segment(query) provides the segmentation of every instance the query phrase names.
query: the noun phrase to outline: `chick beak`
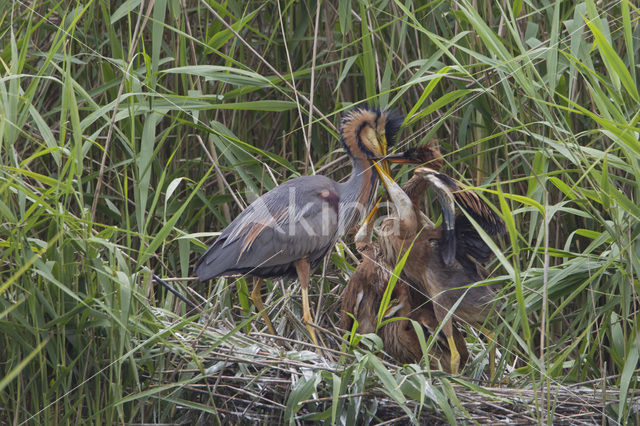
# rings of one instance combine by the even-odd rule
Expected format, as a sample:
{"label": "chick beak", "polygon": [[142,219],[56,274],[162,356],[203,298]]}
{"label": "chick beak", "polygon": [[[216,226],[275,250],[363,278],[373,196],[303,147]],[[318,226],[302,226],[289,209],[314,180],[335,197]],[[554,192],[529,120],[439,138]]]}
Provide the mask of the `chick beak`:
{"label": "chick beak", "polygon": [[[389,170],[388,162],[385,162],[383,159],[383,162],[379,164],[378,162],[374,161],[373,164],[377,171],[383,184],[387,190],[388,191],[390,184],[394,182],[390,175]],[[385,164],[386,166],[386,171],[385,168]]]}
{"label": "chick beak", "polygon": [[364,220],[361,226],[357,232],[354,241],[359,242],[371,242],[372,238],[373,226],[381,199],[380,197],[368,215]]}
{"label": "chick beak", "polygon": [[406,152],[402,152],[402,153],[383,156],[384,157],[376,157],[375,160],[385,161],[388,163],[396,163],[409,164],[413,162],[407,157]]}
{"label": "chick beak", "polygon": [[364,221],[365,223],[369,223],[372,222],[376,215],[379,207],[379,205],[382,199],[380,198],[379,197],[374,206]]}

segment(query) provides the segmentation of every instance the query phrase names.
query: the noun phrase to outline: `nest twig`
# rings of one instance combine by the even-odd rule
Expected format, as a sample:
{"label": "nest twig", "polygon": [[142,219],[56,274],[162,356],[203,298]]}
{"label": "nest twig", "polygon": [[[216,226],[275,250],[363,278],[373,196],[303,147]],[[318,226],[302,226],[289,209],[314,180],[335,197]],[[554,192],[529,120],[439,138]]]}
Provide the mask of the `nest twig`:
{"label": "nest twig", "polygon": [[[205,325],[194,323],[187,324],[167,342],[167,352],[177,355],[173,358],[176,368],[167,369],[155,377],[163,387],[172,382],[180,382],[181,399],[192,404],[178,404],[177,411],[184,411],[184,416],[192,415],[198,404],[210,407],[221,420],[237,423],[268,422],[283,422],[292,391],[300,379],[320,374],[321,378],[312,397],[297,402],[296,418],[303,420],[307,417],[330,409],[334,401],[330,376],[340,377],[356,361],[352,354],[343,354],[342,362],[330,361],[301,345],[302,350],[287,350],[273,344],[272,337],[259,333],[245,334],[223,320],[217,320]],[[458,421],[472,420],[479,423],[532,423],[551,415],[555,424],[595,424],[607,419],[607,405],[618,402],[619,390],[615,388],[603,388],[597,383],[552,386],[547,389],[511,388],[507,385],[496,387],[467,386],[447,381],[460,404],[453,403]],[[402,407],[379,386],[374,372],[370,370],[371,382],[362,392],[341,394],[338,398],[346,405],[353,404],[359,397],[361,406],[374,411],[374,421],[384,424],[414,421],[436,423],[448,421],[436,401],[427,399],[424,404],[408,399]],[[174,326],[178,319],[159,311],[158,316],[167,328]],[[440,386],[443,375],[434,374],[426,378],[430,386]],[[384,365],[395,376],[403,373],[402,367],[391,364]],[[179,348],[189,346],[196,355],[196,359]],[[407,407],[414,417],[407,414]]]}

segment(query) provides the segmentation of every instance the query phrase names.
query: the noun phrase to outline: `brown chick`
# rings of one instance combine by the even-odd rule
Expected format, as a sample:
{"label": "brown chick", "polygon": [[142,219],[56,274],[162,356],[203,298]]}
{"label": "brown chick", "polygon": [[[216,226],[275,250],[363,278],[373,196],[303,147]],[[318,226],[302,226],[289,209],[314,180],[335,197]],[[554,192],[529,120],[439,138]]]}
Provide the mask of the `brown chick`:
{"label": "brown chick", "polygon": [[[356,235],[356,247],[362,256],[362,261],[353,273],[342,295],[341,312],[342,310],[341,327],[346,330],[351,330],[353,325],[352,314],[358,322],[357,332],[360,334],[375,333],[377,326],[380,307],[393,267],[387,264],[382,256],[379,243],[371,241],[374,212],[365,222]],[[423,355],[421,345],[411,321],[404,319],[390,322],[381,327],[377,332],[383,342],[385,352],[396,361],[403,363],[418,363]],[[413,305],[409,287],[398,279],[392,294],[392,301],[383,319],[395,317],[409,318],[422,324],[426,339],[437,329],[438,324],[431,303],[425,303],[421,306]],[[429,362],[432,369],[442,368],[450,373],[450,352],[440,343],[436,342],[432,347]],[[463,366],[468,356],[463,336],[456,329],[454,335],[457,345],[465,349],[460,353]]]}
{"label": "brown chick", "polygon": [[[472,191],[462,191],[462,184],[443,174],[425,167],[417,169],[404,190],[388,178],[385,184],[394,204],[396,215],[387,217],[381,225],[380,240],[381,254],[385,262],[393,265],[411,248],[401,274],[405,279],[433,301],[433,312],[438,323],[444,321],[449,311],[458,303],[453,318],[474,325],[482,324],[491,311],[495,291],[489,286],[462,288],[485,278],[478,265],[488,260],[491,252],[464,215],[454,216],[456,200],[477,221],[488,234],[494,235],[505,231],[504,222]],[[433,186],[442,206],[444,224],[436,229],[430,221],[422,220],[417,201],[428,185]],[[456,330],[450,317],[443,325],[443,331],[448,340],[451,356],[451,372],[457,373],[462,360],[461,346],[455,336]]]}

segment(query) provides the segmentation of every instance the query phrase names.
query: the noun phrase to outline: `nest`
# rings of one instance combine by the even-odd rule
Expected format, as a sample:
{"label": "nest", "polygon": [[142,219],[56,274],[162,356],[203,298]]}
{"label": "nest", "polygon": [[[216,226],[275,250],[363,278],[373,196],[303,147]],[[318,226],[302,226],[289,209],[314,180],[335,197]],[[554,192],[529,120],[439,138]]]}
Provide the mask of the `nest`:
{"label": "nest", "polygon": [[[373,424],[466,422],[523,424],[546,422],[549,415],[554,424],[589,424],[616,423],[609,405],[619,402],[618,388],[603,387],[601,383],[543,386],[537,389],[514,387],[507,383],[494,387],[483,387],[464,378],[454,378],[439,372],[424,370],[419,365],[400,366],[385,361],[366,351],[344,352],[328,349],[329,357],[317,354],[304,343],[287,339],[297,350],[287,350],[275,344],[272,336],[259,333],[245,334],[245,328],[223,320],[178,323],[183,320],[165,311],[155,311],[166,330],[176,330],[165,343],[165,354],[172,367],[153,375],[161,396],[174,404],[172,420],[181,423],[221,421],[236,424],[285,422],[291,419],[302,423],[322,420],[330,423],[334,414],[338,423],[369,423]],[[421,398],[411,398],[406,385],[411,381],[421,384]],[[640,407],[640,397],[633,395],[632,407]]]}

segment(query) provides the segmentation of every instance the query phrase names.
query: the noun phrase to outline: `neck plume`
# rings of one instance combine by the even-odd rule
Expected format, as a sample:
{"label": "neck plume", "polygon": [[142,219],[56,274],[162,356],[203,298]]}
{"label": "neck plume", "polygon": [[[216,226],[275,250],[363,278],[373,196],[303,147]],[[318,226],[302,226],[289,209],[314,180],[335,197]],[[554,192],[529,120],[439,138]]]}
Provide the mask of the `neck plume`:
{"label": "neck plume", "polygon": [[379,181],[378,176],[369,161],[352,157],[352,162],[353,168],[350,177],[346,182],[338,184],[340,199],[340,205],[338,223],[338,231],[339,235],[344,235],[358,219],[366,216],[373,207],[378,186]]}

